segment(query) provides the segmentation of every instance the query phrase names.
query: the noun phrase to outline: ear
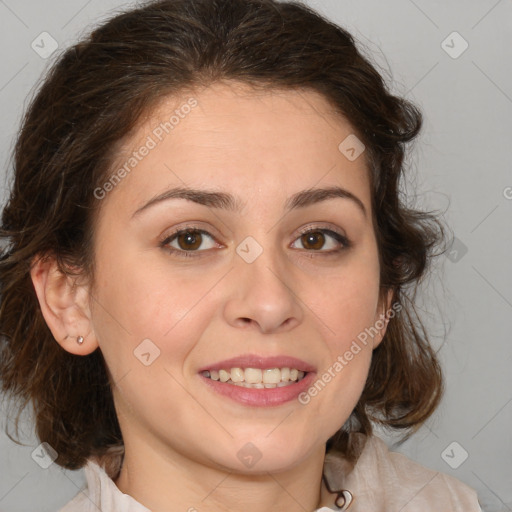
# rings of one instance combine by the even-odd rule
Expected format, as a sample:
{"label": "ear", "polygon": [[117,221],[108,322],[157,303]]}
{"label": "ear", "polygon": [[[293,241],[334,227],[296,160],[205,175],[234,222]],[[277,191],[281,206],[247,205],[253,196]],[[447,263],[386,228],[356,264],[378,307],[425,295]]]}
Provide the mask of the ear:
{"label": "ear", "polygon": [[378,332],[373,338],[373,349],[375,349],[381,342],[385,334],[389,320],[390,312],[394,313],[394,310],[391,310],[391,306],[394,293],[394,291],[392,288],[388,288],[383,294],[380,298],[379,303],[374,321],[374,325]]}
{"label": "ear", "polygon": [[[42,256],[38,255],[32,262],[30,273],[43,316],[56,341],[68,352],[78,355],[88,355],[98,347],[98,342],[92,328],[89,299],[89,291],[87,285],[77,285],[77,276],[70,276],[61,272],[54,257],[49,255]],[[85,340],[80,344],[76,341],[80,335]]]}

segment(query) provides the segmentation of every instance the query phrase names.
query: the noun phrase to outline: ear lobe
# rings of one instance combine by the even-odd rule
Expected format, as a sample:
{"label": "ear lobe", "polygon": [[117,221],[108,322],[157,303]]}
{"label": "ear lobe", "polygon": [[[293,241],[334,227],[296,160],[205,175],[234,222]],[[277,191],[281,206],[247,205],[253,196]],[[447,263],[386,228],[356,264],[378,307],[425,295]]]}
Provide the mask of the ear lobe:
{"label": "ear lobe", "polygon": [[379,308],[378,314],[376,314],[374,325],[379,332],[373,339],[373,349],[377,348],[377,347],[382,341],[388,326],[389,319],[387,314],[390,310],[393,297],[394,291],[391,287],[387,292],[383,300],[379,301],[379,304],[383,303],[384,307],[383,310]]}
{"label": "ear lobe", "polygon": [[[68,352],[79,355],[86,355],[92,352],[99,346],[93,330],[88,299],[89,294],[86,286],[76,284],[76,277],[66,275],[59,270],[56,260],[53,256],[38,256],[32,262],[30,273],[44,319],[57,342]],[[79,335],[85,339],[81,344],[76,341]]]}

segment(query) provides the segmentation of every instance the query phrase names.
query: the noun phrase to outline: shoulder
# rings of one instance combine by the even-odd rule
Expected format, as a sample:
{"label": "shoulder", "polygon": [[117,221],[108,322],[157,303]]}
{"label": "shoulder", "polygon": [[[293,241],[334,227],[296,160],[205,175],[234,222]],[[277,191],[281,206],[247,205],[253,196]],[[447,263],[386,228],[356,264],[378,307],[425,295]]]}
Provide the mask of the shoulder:
{"label": "shoulder", "polygon": [[99,512],[98,503],[96,498],[99,492],[101,485],[101,468],[91,459],[89,459],[83,468],[86,479],[86,483],[74,497],[60,509],[57,512]]}
{"label": "shoulder", "polygon": [[75,497],[61,508],[57,512],[92,512],[95,508],[83,491],[80,491]]}
{"label": "shoulder", "polygon": [[148,509],[138,502],[131,496],[120,491],[112,479],[111,474],[112,469],[118,466],[98,464],[98,459],[89,458],[84,468],[87,484],[75,497],[57,512],[115,512],[119,511],[128,512],[150,512]]}
{"label": "shoulder", "polygon": [[426,468],[400,453],[390,451],[383,440],[375,436],[369,436],[353,470],[343,478],[343,486],[354,494],[354,512],[371,510],[376,512],[381,511],[399,510],[405,512],[481,512],[476,493],[473,489],[452,476]]}

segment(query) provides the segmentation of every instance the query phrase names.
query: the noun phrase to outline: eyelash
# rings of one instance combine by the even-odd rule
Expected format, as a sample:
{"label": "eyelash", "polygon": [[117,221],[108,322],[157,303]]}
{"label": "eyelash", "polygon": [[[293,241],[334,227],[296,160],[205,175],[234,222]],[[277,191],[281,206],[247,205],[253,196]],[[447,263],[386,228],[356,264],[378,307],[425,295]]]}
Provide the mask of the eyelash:
{"label": "eyelash", "polygon": [[[192,251],[188,251],[172,248],[167,245],[170,243],[181,234],[192,233],[206,235],[213,240],[216,240],[209,232],[202,229],[190,226],[176,231],[167,237],[159,243],[160,247],[172,255],[179,257],[202,257],[201,252],[206,252],[205,250],[201,251],[197,250]],[[316,250],[304,250],[313,253],[307,257],[315,257],[317,252],[325,256],[333,256],[342,252],[352,247],[352,242],[345,236],[333,230],[325,228],[313,228],[307,227],[300,230],[299,235],[296,240],[305,234],[318,232],[326,234],[342,244],[342,247],[337,249],[328,251]]]}

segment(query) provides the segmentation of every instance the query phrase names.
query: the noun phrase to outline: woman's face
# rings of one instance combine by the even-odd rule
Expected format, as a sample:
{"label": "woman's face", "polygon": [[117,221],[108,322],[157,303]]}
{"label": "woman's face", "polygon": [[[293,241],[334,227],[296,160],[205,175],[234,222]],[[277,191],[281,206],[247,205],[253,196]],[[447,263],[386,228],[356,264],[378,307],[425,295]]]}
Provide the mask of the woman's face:
{"label": "woman's face", "polygon": [[[118,177],[96,194],[102,198],[95,234],[95,285],[91,293],[91,330],[88,342],[96,338],[112,376],[114,399],[126,445],[142,450],[151,448],[168,457],[176,453],[199,462],[241,472],[278,471],[296,465],[321,447],[344,423],[357,403],[365,383],[373,350],[384,331],[362,343],[360,334],[374,326],[385,309],[378,307],[379,269],[377,248],[371,218],[370,188],[364,158],[352,137],[339,147],[352,133],[349,123],[332,115],[326,101],[314,92],[257,92],[247,87],[218,83],[196,94],[166,100],[123,146],[114,170]],[[297,378],[294,368],[308,370],[303,381],[269,388],[240,386],[214,378],[252,381]],[[316,190],[339,187],[355,198],[312,193]],[[184,199],[171,190],[199,189]],[[192,233],[173,236],[183,229]],[[212,368],[210,378],[201,372]],[[244,360],[223,363],[239,356]]]}

